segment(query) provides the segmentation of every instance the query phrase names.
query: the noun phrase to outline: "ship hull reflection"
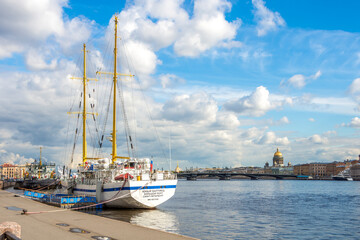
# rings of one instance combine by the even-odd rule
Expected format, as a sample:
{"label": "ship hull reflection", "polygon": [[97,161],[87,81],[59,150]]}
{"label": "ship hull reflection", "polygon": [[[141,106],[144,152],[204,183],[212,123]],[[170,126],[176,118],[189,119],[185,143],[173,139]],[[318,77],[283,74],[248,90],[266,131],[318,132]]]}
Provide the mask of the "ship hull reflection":
{"label": "ship hull reflection", "polygon": [[99,215],[105,217],[122,221],[128,222],[132,224],[155,229],[168,232],[179,234],[179,222],[176,216],[172,213],[165,211],[157,209],[103,209],[105,210],[94,212],[90,212],[88,213]]}

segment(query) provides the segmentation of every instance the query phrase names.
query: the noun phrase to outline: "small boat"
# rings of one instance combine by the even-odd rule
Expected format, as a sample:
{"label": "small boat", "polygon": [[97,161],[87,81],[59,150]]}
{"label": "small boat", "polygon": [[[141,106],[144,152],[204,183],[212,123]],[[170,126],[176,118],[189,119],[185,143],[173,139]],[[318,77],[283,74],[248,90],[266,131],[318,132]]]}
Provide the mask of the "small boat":
{"label": "small boat", "polygon": [[333,181],[334,180],[341,181],[353,181],[353,179],[350,174],[350,169],[345,169],[345,170],[336,175],[332,176]]}

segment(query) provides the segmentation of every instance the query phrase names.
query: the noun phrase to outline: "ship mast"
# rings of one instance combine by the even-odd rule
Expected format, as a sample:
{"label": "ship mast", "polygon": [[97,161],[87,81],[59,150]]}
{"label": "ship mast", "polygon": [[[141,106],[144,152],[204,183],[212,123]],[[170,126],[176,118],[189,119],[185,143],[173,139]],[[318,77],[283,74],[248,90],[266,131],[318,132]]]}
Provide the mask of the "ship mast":
{"label": "ship mast", "polygon": [[83,88],[83,100],[82,98],[83,103],[83,107],[82,111],[76,112],[68,112],[68,114],[81,114],[82,116],[82,125],[83,130],[82,143],[83,148],[82,151],[82,166],[84,166],[86,162],[87,159],[98,159],[96,158],[88,158],[87,155],[87,151],[86,130],[86,124],[87,114],[98,115],[97,113],[93,112],[87,112],[87,101],[86,99],[87,95],[86,91],[87,87],[87,83],[90,79],[91,80],[97,81],[97,79],[91,78],[87,78],[86,73],[86,53],[88,52],[86,49],[86,45],[84,42],[83,47],[83,76],[82,78],[78,77],[71,77],[71,79],[77,79],[82,80]]}
{"label": "ship mast", "polygon": [[86,116],[87,118],[86,109],[86,85],[87,81],[86,74],[86,45],[84,42],[83,46],[83,50],[84,54],[83,59],[83,114],[82,112],[83,118],[83,162],[82,160],[83,165],[85,164],[87,156],[87,151],[86,132]]}
{"label": "ship mast", "polygon": [[113,120],[112,139],[112,163],[114,163],[116,159],[117,153],[116,133],[116,96],[117,76],[117,71],[116,73],[117,67],[117,28],[118,18],[119,17],[115,16],[115,32],[114,36],[115,40],[114,47],[114,64],[113,83]]}
{"label": "ship mast", "polygon": [[[118,36],[117,34],[118,18],[116,15],[114,21],[115,22],[114,33],[114,68],[113,72],[104,72],[98,71],[97,74],[108,74],[113,75],[113,115],[112,138],[111,143],[112,141],[112,154],[111,152],[112,160],[112,164],[114,164],[117,158],[118,159],[130,159],[130,157],[127,157],[117,156],[117,150],[116,121],[116,116],[117,96],[117,84],[118,80],[117,76],[122,76],[133,77],[135,76],[131,74],[127,74],[117,73],[117,40]],[[131,143],[131,137],[129,137]],[[125,111],[124,109],[122,110]]]}

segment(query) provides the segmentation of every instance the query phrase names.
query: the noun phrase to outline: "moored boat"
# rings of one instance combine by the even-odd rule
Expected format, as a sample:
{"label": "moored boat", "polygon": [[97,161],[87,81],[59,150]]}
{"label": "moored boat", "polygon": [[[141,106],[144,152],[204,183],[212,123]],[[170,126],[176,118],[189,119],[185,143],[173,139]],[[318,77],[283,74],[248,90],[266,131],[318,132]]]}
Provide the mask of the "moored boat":
{"label": "moored boat", "polygon": [[345,170],[336,175],[332,176],[333,181],[334,180],[341,181],[353,181],[353,179],[350,174],[350,169],[345,169]]}
{"label": "moored boat", "polygon": [[60,186],[60,181],[56,177],[55,170],[56,166],[55,163],[43,163],[42,158],[42,147],[40,147],[40,157],[38,163],[36,159],[33,163],[26,164],[25,175],[23,180],[16,182],[14,188],[17,189],[54,189]]}
{"label": "moored boat", "polygon": [[117,27],[118,19],[115,15],[114,54],[114,72],[105,74],[112,74],[113,78],[112,89],[113,104],[112,119],[112,131],[110,140],[112,145],[111,159],[100,157],[87,157],[86,132],[86,115],[91,114],[95,116],[94,112],[90,113],[86,111],[86,92],[88,79],[86,76],[86,46],[84,43],[84,63],[82,104],[83,108],[81,113],[77,112],[77,114],[81,114],[83,118],[83,150],[82,163],[78,166],[77,173],[75,178],[68,177],[63,185],[69,190],[72,190],[74,194],[79,195],[96,196],[98,202],[102,203],[109,207],[122,208],[153,208],[166,201],[172,197],[175,193],[177,182],[177,175],[167,171],[157,171],[153,170],[153,161],[148,158],[140,158],[135,154],[136,150],[131,135],[127,120],[123,99],[121,105],[122,115],[124,119],[124,125],[129,156],[117,156],[117,137],[116,122],[117,106],[116,99],[117,94],[122,95],[121,90],[118,86],[118,76],[134,77],[132,74],[120,74],[116,72],[117,50]]}

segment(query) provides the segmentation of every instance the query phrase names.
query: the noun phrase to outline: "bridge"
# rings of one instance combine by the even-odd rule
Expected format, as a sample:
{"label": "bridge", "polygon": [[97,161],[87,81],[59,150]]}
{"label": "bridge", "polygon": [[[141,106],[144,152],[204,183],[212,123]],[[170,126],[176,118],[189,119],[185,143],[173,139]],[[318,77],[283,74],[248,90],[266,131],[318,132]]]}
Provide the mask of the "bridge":
{"label": "bridge", "polygon": [[292,175],[286,174],[270,174],[260,173],[262,174],[256,173],[248,173],[228,172],[180,172],[182,173],[177,173],[178,178],[185,178],[188,180],[197,180],[197,178],[201,176],[204,177],[218,177],[220,181],[221,180],[229,180],[234,176],[244,176],[249,178],[252,180],[257,180],[264,177],[269,177],[273,178],[277,180],[289,179],[306,179],[309,177],[307,176]]}

